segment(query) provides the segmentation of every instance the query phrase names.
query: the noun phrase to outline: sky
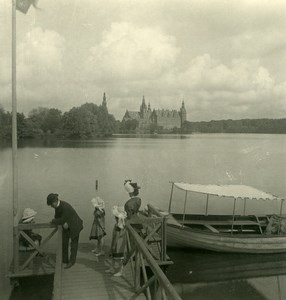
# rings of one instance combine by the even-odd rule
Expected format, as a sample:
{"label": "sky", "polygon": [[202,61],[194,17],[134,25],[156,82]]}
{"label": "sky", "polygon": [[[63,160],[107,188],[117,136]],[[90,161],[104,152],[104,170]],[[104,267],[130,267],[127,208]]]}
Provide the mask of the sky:
{"label": "sky", "polygon": [[[17,102],[18,112],[22,112],[26,115],[33,109],[38,107],[57,108],[64,112],[90,101],[100,106],[105,91],[109,111],[116,119],[121,120],[126,110],[138,111],[144,94],[146,103],[150,103],[152,109],[180,109],[183,100],[187,111],[187,121],[203,121],[227,119],[266,118],[286,118],[286,0],[264,0],[137,0],[39,0],[37,10],[32,6],[26,15],[17,10]],[[11,111],[11,0],[0,0],[0,105],[6,110]]]}

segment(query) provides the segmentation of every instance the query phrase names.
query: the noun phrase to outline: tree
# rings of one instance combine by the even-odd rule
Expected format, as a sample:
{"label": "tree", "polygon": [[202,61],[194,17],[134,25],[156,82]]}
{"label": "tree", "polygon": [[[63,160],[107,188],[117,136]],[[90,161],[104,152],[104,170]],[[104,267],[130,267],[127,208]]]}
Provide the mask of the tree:
{"label": "tree", "polygon": [[91,112],[84,107],[77,107],[79,108],[74,107],[68,112],[63,115],[63,128],[66,132],[69,135],[73,137],[84,138],[91,137],[95,136],[98,131],[98,124],[96,116]]}

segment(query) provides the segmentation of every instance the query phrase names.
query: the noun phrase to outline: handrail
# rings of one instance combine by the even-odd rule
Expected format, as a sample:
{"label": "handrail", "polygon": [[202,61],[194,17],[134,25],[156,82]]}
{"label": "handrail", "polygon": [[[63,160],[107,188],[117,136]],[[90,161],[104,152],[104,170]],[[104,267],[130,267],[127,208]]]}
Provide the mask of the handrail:
{"label": "handrail", "polygon": [[166,276],[150,253],[142,240],[138,234],[132,227],[131,225],[127,223],[126,227],[128,231],[134,240],[136,244],[136,245],[141,252],[148,263],[149,266],[153,272],[160,284],[166,292],[170,299],[175,300],[182,300],[181,298],[172,285]]}
{"label": "handrail", "polygon": [[[20,271],[24,270],[38,253],[43,254],[42,248],[51,238],[56,232],[58,230],[58,226],[50,223],[37,223],[23,224],[21,223],[16,226],[14,226],[14,236],[13,241],[14,245],[13,262],[13,273],[17,273]],[[20,236],[23,236],[30,244],[34,249],[34,253],[33,251],[28,258],[24,263],[24,264],[20,266],[19,255],[19,240]],[[25,233],[25,230],[40,229],[47,229],[49,228],[54,228],[54,229],[42,242],[40,247],[40,245],[36,245],[32,239]],[[47,253],[46,256],[48,256]]]}
{"label": "handrail", "polygon": [[37,229],[50,228],[57,228],[57,225],[50,223],[33,223],[27,224],[21,223],[17,225],[18,229],[21,230]]}

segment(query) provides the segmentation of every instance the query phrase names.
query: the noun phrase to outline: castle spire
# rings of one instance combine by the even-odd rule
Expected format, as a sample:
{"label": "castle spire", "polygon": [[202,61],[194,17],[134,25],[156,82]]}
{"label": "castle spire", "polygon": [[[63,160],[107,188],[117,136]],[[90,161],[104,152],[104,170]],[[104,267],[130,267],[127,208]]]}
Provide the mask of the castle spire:
{"label": "castle spire", "polygon": [[147,105],[146,107],[145,98],[143,94],[143,96],[142,103],[140,107],[140,113],[142,117],[143,117],[147,110]]}
{"label": "castle spire", "polygon": [[148,111],[151,111],[150,101],[148,104]]}
{"label": "castle spire", "polygon": [[184,99],[182,102],[182,106],[180,110],[181,124],[181,129],[183,125],[183,124],[187,119],[187,113],[185,108]]}
{"label": "castle spire", "polygon": [[103,107],[107,107],[106,95],[104,91],[102,105]]}

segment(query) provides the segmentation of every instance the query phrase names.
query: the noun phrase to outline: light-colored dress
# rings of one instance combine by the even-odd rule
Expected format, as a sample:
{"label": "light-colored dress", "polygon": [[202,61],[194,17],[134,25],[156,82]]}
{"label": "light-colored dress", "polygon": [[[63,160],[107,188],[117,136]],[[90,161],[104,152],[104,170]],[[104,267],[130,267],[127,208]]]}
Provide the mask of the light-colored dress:
{"label": "light-colored dress", "polygon": [[122,260],[125,258],[127,241],[126,230],[124,226],[124,228],[120,228],[118,225],[118,221],[114,226],[112,234],[111,253],[113,259],[118,259]]}
{"label": "light-colored dress", "polygon": [[122,260],[125,258],[126,252],[127,238],[126,234],[125,221],[127,215],[123,207],[114,206],[112,210],[112,213],[115,217],[116,222],[113,229],[112,235],[111,252],[112,258],[116,260],[117,259]]}
{"label": "light-colored dress", "polygon": [[101,198],[97,197],[93,199],[92,200],[93,205],[97,205],[94,210],[94,220],[92,225],[90,234],[89,239],[94,239],[96,240],[101,238],[105,236],[106,235],[105,228],[105,212],[104,207],[105,209],[104,202]]}

